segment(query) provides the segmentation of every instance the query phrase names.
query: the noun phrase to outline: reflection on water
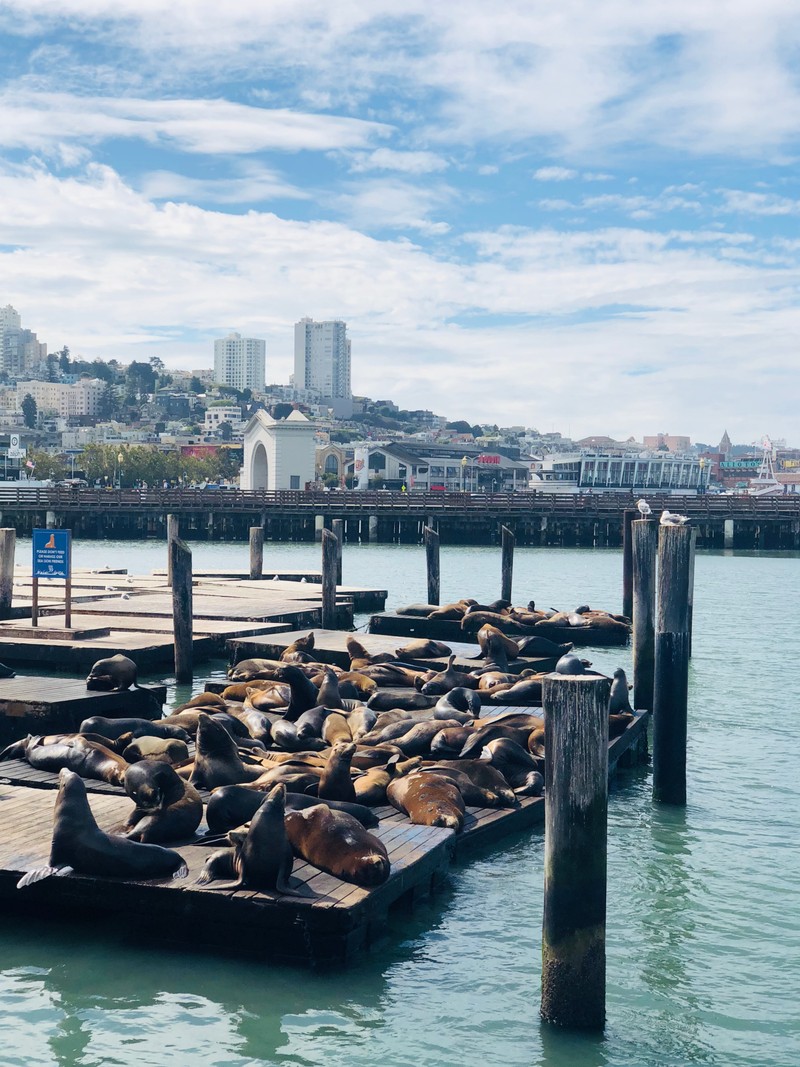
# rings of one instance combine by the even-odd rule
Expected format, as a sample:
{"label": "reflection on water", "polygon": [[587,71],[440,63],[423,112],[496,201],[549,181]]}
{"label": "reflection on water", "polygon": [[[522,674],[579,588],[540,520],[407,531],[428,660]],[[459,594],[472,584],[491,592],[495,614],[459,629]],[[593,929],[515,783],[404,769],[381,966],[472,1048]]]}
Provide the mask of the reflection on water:
{"label": "reflection on water", "polygon": [[[324,973],[215,957],[192,950],[197,931],[185,930],[186,954],[143,943],[140,934],[148,918],[99,919],[96,928],[0,918],[0,1003],[6,1036],[0,1064],[105,1065],[254,1064],[413,1067],[483,1067],[484,1063],[523,1067],[672,1067],[704,1063],[728,1067],[795,1067],[800,1061],[797,997],[800,982],[799,849],[797,679],[791,650],[799,639],[796,613],[786,613],[800,591],[796,556],[700,554],[696,574],[695,639],[690,683],[689,806],[685,811],[652,807],[649,768],[622,773],[609,804],[608,1025],[602,1038],[568,1034],[538,1024],[543,840],[539,830],[506,838],[455,869],[446,889],[411,913],[397,913],[380,948],[342,972]],[[517,549],[514,598],[568,607],[583,601],[615,609],[620,599],[620,554],[610,551]],[[424,555],[412,546],[346,546],[345,582],[390,588],[394,604],[425,597]],[[443,597],[494,597],[499,587],[499,551],[492,549],[442,549]],[[317,567],[320,549],[311,545],[267,545],[265,566]],[[195,545],[196,565],[234,566],[246,558],[246,545]],[[163,564],[164,545],[142,543],[124,548],[126,564],[144,571]],[[601,671],[630,665],[630,650],[591,650],[589,657]],[[78,565],[98,561],[97,545],[76,545]],[[103,563],[123,558],[120,545],[102,545]],[[247,939],[247,928],[234,928],[230,940]],[[177,703],[189,693],[172,691]]]}

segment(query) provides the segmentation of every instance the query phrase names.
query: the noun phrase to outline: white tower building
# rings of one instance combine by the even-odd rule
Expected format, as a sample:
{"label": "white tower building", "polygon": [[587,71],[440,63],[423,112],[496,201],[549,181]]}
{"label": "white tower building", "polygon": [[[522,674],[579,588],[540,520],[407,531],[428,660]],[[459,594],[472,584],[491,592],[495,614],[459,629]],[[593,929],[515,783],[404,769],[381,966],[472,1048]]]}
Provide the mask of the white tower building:
{"label": "white tower building", "polygon": [[265,356],[266,344],[263,339],[249,338],[242,337],[239,333],[233,332],[225,338],[214,340],[214,378],[217,383],[228,385],[240,390],[247,388],[256,391],[263,392],[265,385]]}
{"label": "white tower building", "polygon": [[328,400],[336,415],[349,416],[352,412],[351,371],[351,350],[345,321],[337,320],[316,322],[306,316],[295,324],[295,347],[294,384],[296,388],[314,390],[324,401]]}

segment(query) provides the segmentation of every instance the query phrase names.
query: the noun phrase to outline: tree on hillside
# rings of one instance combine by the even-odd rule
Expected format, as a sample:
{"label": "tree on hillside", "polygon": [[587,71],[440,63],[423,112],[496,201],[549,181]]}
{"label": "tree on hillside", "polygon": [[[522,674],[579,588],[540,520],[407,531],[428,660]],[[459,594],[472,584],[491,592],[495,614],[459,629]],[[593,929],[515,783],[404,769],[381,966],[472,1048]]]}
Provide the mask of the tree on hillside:
{"label": "tree on hillside", "polygon": [[70,354],[69,349],[65,344],[60,351],[55,353],[58,359],[60,368],[63,373],[69,373],[70,369]]}
{"label": "tree on hillside", "polygon": [[206,388],[202,381],[197,376],[193,376],[190,380],[189,387],[191,391],[197,394],[205,394]]}
{"label": "tree on hillside", "polygon": [[33,428],[36,426],[37,418],[37,405],[35,400],[29,392],[23,399],[20,405],[26,427]]}
{"label": "tree on hillside", "polygon": [[106,421],[114,418],[119,414],[120,406],[119,400],[115,388],[109,383],[107,383],[98,401],[97,413],[99,421]]}
{"label": "tree on hillside", "polygon": [[53,383],[58,382],[60,377],[59,364],[59,358],[56,354],[52,353],[47,356],[47,381]]}
{"label": "tree on hillside", "polygon": [[472,434],[472,428],[469,423],[464,420],[458,420],[453,422],[448,422],[446,425],[446,429],[455,431],[460,434]]}
{"label": "tree on hillside", "polygon": [[226,420],[220,423],[218,428],[219,434],[222,440],[227,442],[231,440],[233,435],[233,431],[231,423]]}
{"label": "tree on hillside", "polygon": [[134,361],[127,367],[126,378],[130,392],[134,393],[136,397],[140,398],[154,391],[156,383],[156,374],[151,364]]}
{"label": "tree on hillside", "polygon": [[286,419],[291,413],[294,410],[292,404],[283,402],[275,405],[272,410],[272,417],[277,420]]}

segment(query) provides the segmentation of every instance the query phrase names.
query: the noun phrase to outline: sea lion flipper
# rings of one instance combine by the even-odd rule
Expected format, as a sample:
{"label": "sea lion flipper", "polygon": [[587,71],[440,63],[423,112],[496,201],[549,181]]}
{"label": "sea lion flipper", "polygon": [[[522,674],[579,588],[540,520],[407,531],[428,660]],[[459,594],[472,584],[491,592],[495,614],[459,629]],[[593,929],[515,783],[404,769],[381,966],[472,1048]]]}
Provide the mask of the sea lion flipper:
{"label": "sea lion flipper", "polygon": [[16,886],[17,889],[21,889],[51,877],[63,877],[75,872],[71,866],[56,867],[50,866],[46,866],[29,871],[20,878]]}
{"label": "sea lion flipper", "polygon": [[173,873],[173,880],[179,880],[184,879],[188,877],[189,871],[187,864],[185,862]]}

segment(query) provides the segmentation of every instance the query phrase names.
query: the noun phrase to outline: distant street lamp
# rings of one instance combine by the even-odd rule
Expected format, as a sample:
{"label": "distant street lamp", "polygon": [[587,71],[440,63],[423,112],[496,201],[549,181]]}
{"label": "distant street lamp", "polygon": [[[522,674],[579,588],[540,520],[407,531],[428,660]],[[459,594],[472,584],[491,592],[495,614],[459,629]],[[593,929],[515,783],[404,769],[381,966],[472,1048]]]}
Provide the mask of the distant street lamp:
{"label": "distant street lamp", "polygon": [[116,476],[117,488],[121,488],[122,465],[124,458],[122,452],[118,453],[116,458],[118,467],[117,468]]}
{"label": "distant street lamp", "polygon": [[466,455],[462,457],[461,464],[461,489],[463,493],[465,489],[465,480],[467,472],[468,460]]}

